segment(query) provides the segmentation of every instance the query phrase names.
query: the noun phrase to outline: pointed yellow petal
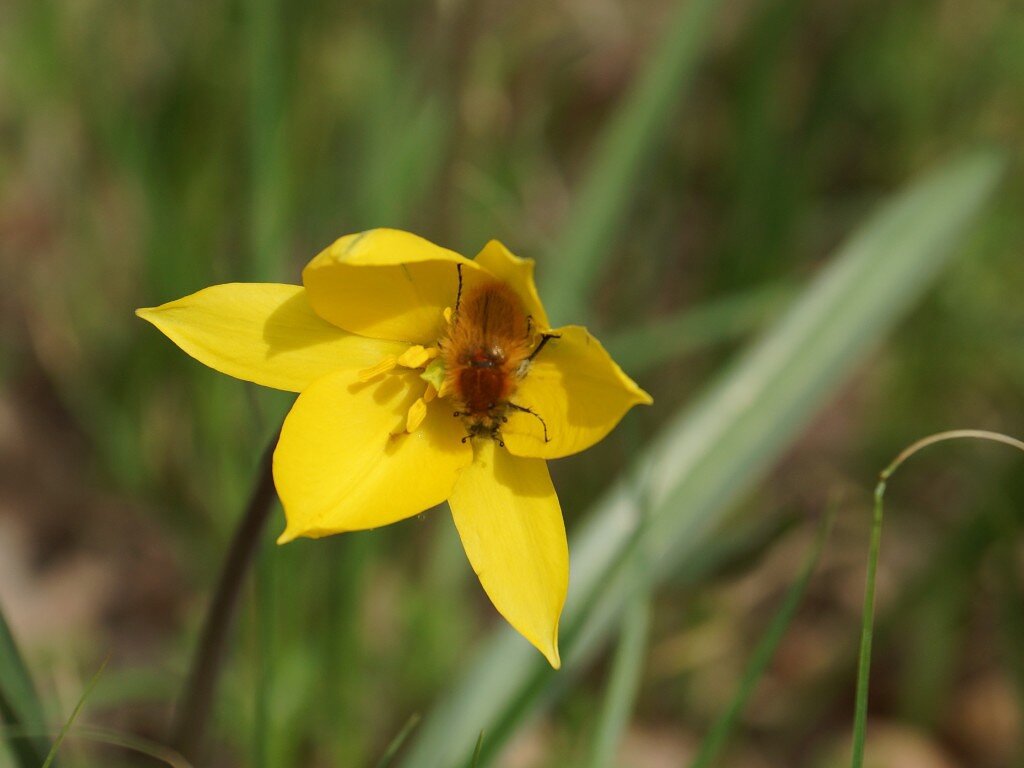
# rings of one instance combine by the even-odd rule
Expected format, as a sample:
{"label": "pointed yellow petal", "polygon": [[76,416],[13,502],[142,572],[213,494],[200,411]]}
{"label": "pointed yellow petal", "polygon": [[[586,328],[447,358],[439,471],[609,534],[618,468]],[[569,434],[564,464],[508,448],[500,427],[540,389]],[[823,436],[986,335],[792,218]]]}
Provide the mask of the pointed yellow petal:
{"label": "pointed yellow petal", "polygon": [[[599,342],[581,326],[569,326],[553,331],[561,337],[550,340],[532,362],[510,399],[517,405],[531,409],[537,416],[511,410],[501,431],[508,450],[515,455],[544,458],[558,458],[584,450],[604,438],[633,405],[652,403],[651,397],[631,380],[610,357]],[[548,443],[544,439],[544,423],[547,427]]]}
{"label": "pointed yellow petal", "polygon": [[314,313],[301,286],[280,284],[235,283],[212,286],[178,300],[156,307],[137,310],[136,314],[154,325],[190,356],[222,373],[273,388],[298,392],[329,372],[341,369],[364,368],[391,354],[402,354],[406,345],[363,338],[347,333],[328,323]]}
{"label": "pointed yellow petal", "polygon": [[472,261],[410,233],[389,229],[375,229],[341,238],[315,257],[303,270],[303,281],[315,311],[323,318],[345,330],[365,336],[427,344],[434,343],[444,329],[444,309],[455,304],[458,288],[458,265],[462,265],[464,289],[487,278],[485,271]]}
{"label": "pointed yellow petal", "polygon": [[286,512],[287,528],[278,541],[284,543],[302,535],[315,538],[346,531],[374,528],[412,516],[442,502],[449,495],[461,469],[472,461],[472,447],[461,442],[465,430],[460,420],[452,417],[451,409],[439,404],[429,409],[421,425],[412,435],[404,432],[408,411],[423,391],[423,382],[413,373],[396,373],[369,383],[360,383],[356,372],[340,372],[320,379],[300,395],[285,421],[274,456],[273,469],[275,483]]}
{"label": "pointed yellow petal", "polygon": [[556,670],[560,665],[558,646],[558,623],[567,592],[569,571],[568,548],[561,510],[544,461],[512,456],[490,439],[473,440],[476,454],[473,463],[462,472],[449,500],[455,523],[467,555],[485,591],[497,609],[513,627],[542,652]]}
{"label": "pointed yellow petal", "polygon": [[516,257],[503,244],[496,240],[491,240],[475,258],[475,262],[501,281],[508,283],[520,297],[528,315],[532,316],[534,327],[545,330],[550,327],[548,318],[540,300],[534,281],[534,263],[532,259]]}

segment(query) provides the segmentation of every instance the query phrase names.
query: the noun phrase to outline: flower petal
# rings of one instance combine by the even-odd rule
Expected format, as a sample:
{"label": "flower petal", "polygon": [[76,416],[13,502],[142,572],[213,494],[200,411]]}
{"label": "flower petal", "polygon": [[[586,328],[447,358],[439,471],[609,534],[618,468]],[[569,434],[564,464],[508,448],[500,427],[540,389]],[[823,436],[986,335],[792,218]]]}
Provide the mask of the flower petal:
{"label": "flower petal", "polygon": [[544,461],[511,456],[491,439],[473,440],[476,454],[473,463],[462,472],[449,500],[456,526],[470,562],[490,600],[509,623],[544,654],[555,669],[560,666],[558,647],[558,623],[567,592],[569,571],[568,548],[561,510]]}
{"label": "flower petal", "polygon": [[544,330],[550,328],[549,321],[538,294],[534,280],[534,259],[516,257],[499,241],[491,239],[475,258],[475,262],[483,267],[495,277],[508,284],[520,296],[528,315],[532,316],[535,327]]}
{"label": "flower petal", "polygon": [[415,372],[395,373],[375,382],[361,383],[356,372],[348,371],[327,375],[300,394],[284,423],[273,461],[274,480],[285,510],[288,525],[278,541],[283,543],[300,536],[316,538],[342,532],[382,526],[417,514],[447,499],[461,470],[472,462],[472,447],[461,442],[465,429],[444,403],[431,406],[418,429],[410,434],[404,432],[409,408],[422,394],[424,385]]}
{"label": "flower petal", "polygon": [[329,372],[341,369],[362,368],[375,364],[388,355],[401,354],[407,345],[353,336],[326,322],[314,313],[301,286],[267,283],[234,283],[212,286],[178,300],[156,307],[136,310],[136,314],[154,325],[191,357],[223,373],[269,387],[298,392]]}
{"label": "flower petal", "polygon": [[486,279],[486,272],[472,261],[410,233],[389,229],[375,229],[341,238],[315,257],[303,270],[303,282],[308,291],[313,308],[323,318],[345,330],[365,336],[426,344],[435,342],[444,328],[443,310],[456,302],[458,283],[457,265],[461,263],[465,287]]}
{"label": "flower petal", "polygon": [[[508,422],[500,430],[508,450],[515,455],[550,459],[566,456],[586,449],[605,437],[633,405],[652,403],[651,396],[638,387],[615,363],[597,340],[581,326],[568,326],[554,331],[560,337],[551,339],[532,362],[511,398],[512,402],[534,412],[508,411]],[[545,443],[545,424],[548,439]]]}

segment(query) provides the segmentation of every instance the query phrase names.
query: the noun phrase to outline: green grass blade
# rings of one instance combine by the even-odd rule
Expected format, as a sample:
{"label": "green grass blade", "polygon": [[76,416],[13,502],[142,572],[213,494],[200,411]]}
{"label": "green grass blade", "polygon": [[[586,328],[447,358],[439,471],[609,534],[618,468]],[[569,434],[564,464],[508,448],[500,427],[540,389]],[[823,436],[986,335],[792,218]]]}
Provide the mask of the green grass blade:
{"label": "green grass blade", "polygon": [[610,489],[572,533],[572,588],[563,614],[562,673],[546,671],[535,651],[511,631],[499,631],[466,668],[464,675],[428,716],[403,764],[407,768],[441,768],[459,760],[480,730],[489,732],[484,764],[554,680],[563,680],[591,658],[616,624],[629,601],[700,552],[732,506],[769,468],[850,372],[871,351],[935,278],[959,239],[993,191],[1005,165],[1001,154],[979,152],[966,155],[915,183],[872,216],[780,320],[731,367],[706,394],[674,417],[666,416],[664,428],[647,450],[639,454],[629,475]]}
{"label": "green grass blade", "polygon": [[126,749],[165,764],[171,768],[193,768],[192,764],[179,754],[170,748],[158,743],[136,735],[103,728],[91,727],[87,728],[75,728],[70,735],[77,737]]}
{"label": "green grass blade", "polygon": [[621,635],[613,663],[608,687],[595,734],[589,765],[593,768],[611,768],[619,744],[627,726],[634,706],[641,679],[650,626],[650,598],[637,600],[629,607],[623,618]]}
{"label": "green grass blade", "polygon": [[[884,612],[875,618],[874,637],[891,641],[904,635],[907,619],[916,613],[944,583],[968,584],[999,539],[1000,531],[991,515],[978,515],[962,520],[929,555],[926,562],[906,579]],[[850,678],[855,677],[859,645],[859,636],[847,639],[834,649],[832,661],[804,686],[803,694],[793,710],[792,721],[806,724],[811,731],[828,716],[824,714],[836,699],[836,691],[848,685]]]}
{"label": "green grass blade", "polygon": [[832,504],[826,514],[815,541],[797,578],[787,591],[783,604],[774,617],[768,629],[758,644],[744,672],[735,695],[703,741],[697,755],[691,764],[691,768],[710,768],[731,734],[735,724],[783,638],[801,602],[819,561],[832,526],[836,506]]}
{"label": "green grass blade", "polygon": [[478,768],[480,761],[483,747],[484,737],[484,732],[481,731],[476,744],[470,766],[470,768]]}
{"label": "green grass blade", "polygon": [[[377,763],[376,768],[388,768],[392,763],[396,755],[410,735],[419,723],[421,718],[418,713],[414,713],[408,719],[403,727],[390,743],[381,758]],[[479,739],[482,741],[482,732]]]}
{"label": "green grass blade", "polygon": [[544,284],[546,304],[559,320],[578,322],[585,320],[590,291],[614,245],[614,238],[624,221],[641,175],[661,143],[661,138],[681,103],[683,93],[711,36],[709,31],[716,0],[684,0],[669,21],[663,38],[645,66],[633,88],[599,137],[589,171],[575,200],[561,238],[555,244]]}
{"label": "green grass blade", "polygon": [[14,736],[9,737],[9,746],[14,757],[22,768],[37,768],[42,762],[50,747],[47,737],[38,734],[45,733],[45,722],[44,711],[31,677],[4,616],[0,611],[0,718],[14,728],[37,734],[31,738]]}
{"label": "green grass blade", "polygon": [[109,661],[109,655],[102,663],[84,690],[67,721],[63,725],[46,758],[42,768],[50,768],[54,761],[59,750],[69,731],[78,717],[86,701],[90,696],[103,673]]}
{"label": "green grass blade", "polygon": [[929,436],[916,442],[904,450],[882,472],[874,494],[873,520],[870,540],[859,651],[851,763],[852,768],[863,768],[866,739],[871,650],[874,630],[874,608],[877,565],[880,551],[881,532],[883,519],[883,501],[888,479],[906,460],[923,448],[937,443],[955,439],[978,439],[1006,444],[1024,453],[1024,442],[1001,434],[980,430],[955,430]]}
{"label": "green grass blade", "polygon": [[[145,756],[174,768],[193,768],[192,764],[177,752],[163,745],[140,736],[106,728],[77,726],[70,728],[67,733],[68,737],[106,745],[119,747]],[[12,738],[17,737],[48,736],[47,732],[27,731],[20,727],[15,728],[0,726],[0,737]]]}

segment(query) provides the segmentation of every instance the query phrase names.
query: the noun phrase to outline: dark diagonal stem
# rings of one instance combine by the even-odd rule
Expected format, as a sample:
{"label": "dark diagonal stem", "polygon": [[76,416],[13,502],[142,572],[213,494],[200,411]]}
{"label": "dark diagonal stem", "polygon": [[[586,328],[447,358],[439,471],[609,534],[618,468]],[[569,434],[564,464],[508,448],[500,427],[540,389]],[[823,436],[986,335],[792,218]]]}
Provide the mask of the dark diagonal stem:
{"label": "dark diagonal stem", "polygon": [[277,437],[276,432],[263,454],[257,479],[244,514],[234,535],[212,600],[205,618],[200,639],[194,653],[186,685],[178,702],[169,744],[188,759],[194,762],[202,745],[230,631],[237,611],[242,587],[260,541],[262,533],[276,497],[272,474],[272,459]]}

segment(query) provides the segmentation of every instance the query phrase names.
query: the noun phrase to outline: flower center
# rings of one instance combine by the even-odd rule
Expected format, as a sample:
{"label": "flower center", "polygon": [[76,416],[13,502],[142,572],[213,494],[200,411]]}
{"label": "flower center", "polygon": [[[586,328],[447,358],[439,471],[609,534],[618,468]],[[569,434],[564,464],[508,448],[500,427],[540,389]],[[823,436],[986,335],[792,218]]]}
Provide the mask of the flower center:
{"label": "flower center", "polygon": [[435,346],[413,345],[400,356],[391,356],[359,373],[360,381],[369,381],[400,367],[421,370],[420,377],[427,383],[423,395],[413,402],[406,414],[405,433],[414,432],[424,421],[429,403],[438,398],[454,401],[453,417],[462,419],[467,430],[463,441],[476,437],[489,437],[503,446],[500,431],[512,412],[531,414],[541,423],[547,441],[547,426],[542,417],[526,405],[515,402],[514,397],[520,383],[528,373],[532,361],[554,334],[537,332],[516,293],[507,284],[493,281],[473,288],[462,295],[461,286],[456,308],[443,311],[446,322],[445,334]]}
{"label": "flower center", "polygon": [[[388,356],[375,365],[359,372],[358,377],[360,381],[367,382],[390,372],[399,366],[412,369],[431,368],[434,363],[442,364],[438,357],[440,350],[439,346],[424,347],[420,345],[414,345],[398,356]],[[420,376],[426,380],[426,386],[423,395],[415,400],[408,410],[406,415],[405,432],[412,433],[421,425],[427,414],[427,404],[437,397],[439,388],[431,379],[426,377],[426,371]],[[432,378],[437,379],[436,373]],[[438,366],[434,366],[435,372]]]}

